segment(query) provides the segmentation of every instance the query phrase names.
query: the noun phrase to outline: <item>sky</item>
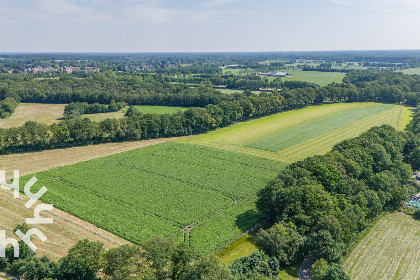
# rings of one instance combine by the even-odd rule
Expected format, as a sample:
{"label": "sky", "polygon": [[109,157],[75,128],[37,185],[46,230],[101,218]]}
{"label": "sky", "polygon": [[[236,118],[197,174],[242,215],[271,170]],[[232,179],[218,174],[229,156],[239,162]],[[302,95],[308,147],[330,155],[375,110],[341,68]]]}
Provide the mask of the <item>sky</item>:
{"label": "sky", "polygon": [[358,50],[420,49],[420,0],[0,0],[0,52],[246,52],[269,51]]}

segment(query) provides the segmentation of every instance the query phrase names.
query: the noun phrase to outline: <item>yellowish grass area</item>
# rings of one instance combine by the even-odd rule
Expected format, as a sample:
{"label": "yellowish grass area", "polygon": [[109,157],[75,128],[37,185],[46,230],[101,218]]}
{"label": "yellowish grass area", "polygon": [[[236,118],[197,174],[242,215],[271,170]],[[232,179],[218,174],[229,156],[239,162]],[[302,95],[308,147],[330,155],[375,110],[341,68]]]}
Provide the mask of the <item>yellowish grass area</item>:
{"label": "yellowish grass area", "polygon": [[255,252],[259,250],[258,249],[254,244],[250,242],[249,237],[249,235],[245,235],[233,242],[227,247],[219,252],[216,256],[220,257],[222,263],[228,265],[242,257],[250,255]]}
{"label": "yellowish grass area", "polygon": [[0,128],[6,128],[17,127],[22,126],[25,122],[30,121],[36,121],[40,123],[46,124],[50,124],[54,122],[58,122],[60,118],[62,118],[66,104],[50,104],[28,103],[21,103],[16,109],[10,118],[4,119],[0,119]]}
{"label": "yellowish grass area", "polygon": [[109,118],[110,119],[116,119],[123,118],[124,116],[124,114],[122,110],[121,111],[115,112],[104,113],[90,114],[86,114],[81,117],[83,118],[87,118],[91,120],[92,121],[97,122],[102,121]]}
{"label": "yellowish grass area", "polygon": [[349,255],[343,264],[344,268],[354,280],[363,279],[379,280],[386,279],[404,279],[409,280],[420,279],[420,221],[416,221],[412,217],[402,213],[394,213],[387,215],[379,220],[368,234]]}

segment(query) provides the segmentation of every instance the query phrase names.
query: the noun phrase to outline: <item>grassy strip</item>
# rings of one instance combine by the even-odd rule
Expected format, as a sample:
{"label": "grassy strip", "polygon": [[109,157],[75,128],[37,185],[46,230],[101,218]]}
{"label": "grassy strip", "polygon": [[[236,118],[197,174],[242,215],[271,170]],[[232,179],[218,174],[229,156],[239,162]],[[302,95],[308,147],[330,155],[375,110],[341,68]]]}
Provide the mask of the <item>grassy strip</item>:
{"label": "grassy strip", "polygon": [[249,235],[243,235],[238,239],[231,243],[223,249],[217,253],[217,255],[221,260],[224,264],[228,265],[232,263],[234,261],[244,256],[250,255],[254,252],[258,251],[258,248],[253,244],[249,241]]}
{"label": "grassy strip", "polygon": [[[180,111],[182,112],[187,110],[189,108],[183,107],[161,106],[156,106],[138,105],[133,106],[140,112],[144,114],[150,113],[153,114],[172,114]],[[128,109],[128,107],[124,109],[123,112],[126,113]]]}

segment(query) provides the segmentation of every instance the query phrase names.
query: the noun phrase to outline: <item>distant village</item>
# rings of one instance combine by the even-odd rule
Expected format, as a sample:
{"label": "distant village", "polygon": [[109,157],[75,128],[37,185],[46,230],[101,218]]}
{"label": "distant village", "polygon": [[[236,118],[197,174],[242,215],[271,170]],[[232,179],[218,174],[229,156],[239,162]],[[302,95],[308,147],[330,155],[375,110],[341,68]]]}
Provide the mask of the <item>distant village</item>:
{"label": "distant village", "polygon": [[61,72],[72,73],[76,71],[93,72],[99,72],[100,70],[99,68],[89,67],[84,67],[83,69],[80,67],[67,66],[56,68],[50,66],[48,67],[41,67],[27,68],[23,71],[26,73],[30,73],[35,74],[39,73],[56,72]]}

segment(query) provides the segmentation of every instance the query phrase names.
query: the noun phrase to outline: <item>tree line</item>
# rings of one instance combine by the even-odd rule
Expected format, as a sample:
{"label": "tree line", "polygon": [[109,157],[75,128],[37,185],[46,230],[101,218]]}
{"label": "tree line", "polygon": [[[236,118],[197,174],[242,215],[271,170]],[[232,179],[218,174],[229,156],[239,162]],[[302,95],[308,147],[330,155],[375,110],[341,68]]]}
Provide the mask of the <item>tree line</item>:
{"label": "tree line", "polygon": [[124,280],[132,279],[155,280],[162,280],[166,279],[181,280],[218,279],[223,280],[232,279],[230,270],[215,257],[202,257],[197,252],[183,244],[176,244],[173,240],[156,237],[146,242],[140,247],[136,245],[125,245],[105,251],[103,243],[86,240],[80,241],[69,250],[67,255],[57,262],[52,261],[47,257],[38,258],[25,243],[20,242],[20,258],[13,258],[13,248],[6,248],[6,258],[0,258],[0,269],[23,280],[90,280],[101,279]]}
{"label": "tree line", "polygon": [[[269,257],[275,257],[282,267],[300,263],[309,252],[320,260],[315,266],[319,279],[351,279],[336,264],[346,252],[346,248],[373,219],[385,211],[393,211],[400,208],[409,197],[420,192],[420,186],[411,178],[412,170],[420,157],[420,139],[411,133],[399,132],[388,125],[373,128],[356,138],[346,140],[333,147],[332,151],[325,155],[310,157],[290,165],[279,173],[258,195],[257,208],[272,225],[269,229],[260,229],[254,238],[256,244]],[[332,272],[336,278],[331,277]]]}
{"label": "tree line", "polygon": [[[6,258],[0,258],[0,270],[6,272],[23,280],[94,280],[99,279],[122,280],[163,280],[167,279],[178,280],[200,280],[204,279],[223,280],[246,280],[251,279],[268,280],[278,275],[280,271],[280,266],[276,258],[269,258],[263,252],[258,252],[235,262],[229,266],[224,265],[216,256],[201,256],[198,252],[184,244],[177,244],[173,240],[159,237],[155,237],[145,242],[142,246],[132,245],[125,245],[105,251],[103,243],[86,240],[82,240],[69,249],[68,254],[57,262],[52,261],[47,257],[38,258],[22,240],[19,247],[20,258],[13,258],[14,248],[6,248]],[[25,231],[29,228],[25,225],[19,225],[20,230]]]}
{"label": "tree line", "polygon": [[112,100],[109,105],[97,103],[90,104],[86,102],[72,102],[65,106],[64,113],[64,117],[67,119],[75,119],[79,118],[84,114],[93,114],[100,113],[117,112],[128,105],[124,102],[116,102]]}

